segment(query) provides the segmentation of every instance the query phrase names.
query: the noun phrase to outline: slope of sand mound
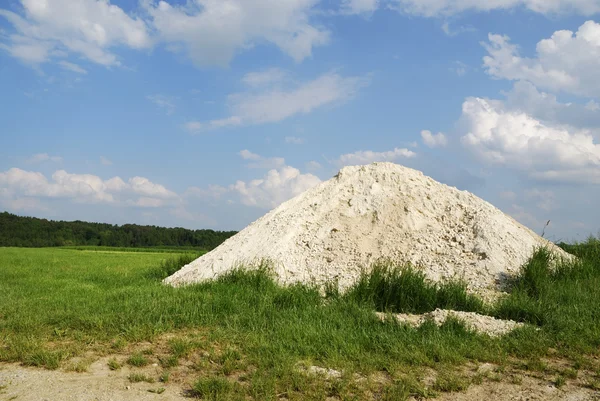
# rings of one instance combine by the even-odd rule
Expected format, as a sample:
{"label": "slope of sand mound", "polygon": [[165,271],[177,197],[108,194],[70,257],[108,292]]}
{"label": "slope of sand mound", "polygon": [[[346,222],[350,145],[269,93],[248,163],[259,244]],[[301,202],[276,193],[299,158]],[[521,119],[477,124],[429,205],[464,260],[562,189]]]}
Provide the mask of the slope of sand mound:
{"label": "slope of sand mound", "polygon": [[388,258],[402,262],[409,262],[418,267],[432,280],[462,279],[467,282],[469,290],[483,295],[496,290],[506,276],[516,273],[537,247],[546,246],[560,254],[565,255],[562,251],[490,204],[472,194],[437,182],[418,171],[391,163],[376,163],[369,165],[343,168],[335,177],[284,203],[250,225],[215,249],[189,264],[164,281],[175,286],[211,279],[241,264],[252,265],[265,258],[271,261],[278,280],[285,284],[299,282],[322,284],[336,279],[342,291],[352,285],[360,275],[361,270],[379,258]]}

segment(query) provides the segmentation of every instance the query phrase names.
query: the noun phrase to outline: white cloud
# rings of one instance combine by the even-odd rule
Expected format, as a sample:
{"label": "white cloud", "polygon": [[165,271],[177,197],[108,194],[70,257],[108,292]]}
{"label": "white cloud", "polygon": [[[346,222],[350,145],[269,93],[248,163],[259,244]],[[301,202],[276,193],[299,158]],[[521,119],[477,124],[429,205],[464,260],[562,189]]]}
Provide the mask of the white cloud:
{"label": "white cloud", "polygon": [[174,113],[176,107],[175,104],[175,98],[159,94],[153,94],[155,95],[150,95],[145,98],[150,101],[160,108],[165,110],[168,116]]}
{"label": "white cloud", "polygon": [[243,150],[238,153],[244,160],[248,160],[253,161],[245,166],[249,168],[274,169],[280,168],[285,166],[285,159],[280,157],[266,158],[259,155],[251,152],[248,150]]}
{"label": "white cloud", "polygon": [[585,108],[588,110],[595,112],[600,110],[600,104],[597,102],[593,100],[591,100],[586,104]]}
{"label": "white cloud", "polygon": [[144,2],[147,11],[152,18],[152,23],[162,41],[174,45],[169,48],[185,51],[197,66],[218,65],[227,65],[236,53],[262,43],[271,43],[295,60],[300,61],[311,55],[314,47],[326,44],[329,39],[329,32],[310,23],[310,11],[319,1],[315,0],[194,0],[180,6],[175,6],[161,0],[157,3],[149,1]]}
{"label": "white cloud", "polygon": [[299,145],[304,143],[305,142],[304,138],[301,138],[292,136],[288,136],[286,137],[285,138],[285,142],[289,144],[294,144]]}
{"label": "white cloud", "polygon": [[488,1],[474,0],[392,0],[392,7],[404,13],[409,14],[430,17],[448,16],[457,14],[467,11],[476,11],[485,12],[495,10],[510,9],[519,7],[523,7],[531,11],[549,15],[567,13],[590,15],[600,12],[600,3],[596,0],[492,0]]}
{"label": "white cloud", "polygon": [[[8,44],[0,42],[0,48],[8,52],[13,57],[18,59],[22,62],[29,65],[36,65],[48,61],[50,52],[54,46],[51,43],[39,40],[35,40],[19,35],[11,35]],[[0,16],[4,15],[1,9],[0,10]]]}
{"label": "white cloud", "polygon": [[58,156],[50,156],[49,154],[45,153],[39,153],[41,154],[36,154],[27,160],[28,165],[29,164],[36,164],[48,161],[59,163],[63,161],[63,158]]}
{"label": "white cloud", "polygon": [[[136,205],[146,207],[152,204],[157,205],[161,201],[161,205],[177,203],[179,196],[161,185],[153,183],[146,178],[136,177],[129,179],[127,183],[119,177],[115,177],[108,180],[104,180],[97,176],[89,174],[72,174],[62,170],[56,171],[49,180],[42,174],[38,172],[27,171],[17,168],[11,168],[10,170],[0,173],[0,192],[3,198],[15,201],[25,197],[40,200],[47,198],[66,198],[78,202],[99,202],[117,205],[122,204]],[[136,201],[132,200],[132,196],[140,198]]]}
{"label": "white cloud", "polygon": [[462,121],[467,132],[461,139],[462,144],[484,162],[488,164],[508,167],[525,172],[532,178],[542,180],[576,182],[589,182],[600,183],[600,145],[596,144],[589,130],[572,128],[544,123],[521,111],[507,110],[502,102],[469,97],[464,103]]}
{"label": "white cloud", "polygon": [[342,0],[342,5],[341,12],[344,14],[371,14],[379,8],[380,4],[380,0]]}
{"label": "white cloud", "polygon": [[451,27],[449,22],[447,20],[442,26],[442,30],[446,35],[451,37],[456,36],[462,33],[474,32],[477,31],[473,26],[467,25],[466,26],[462,25],[457,27]]}
{"label": "white cloud", "polygon": [[112,161],[107,158],[103,156],[100,156],[100,161],[102,165],[109,166],[113,164]]}
{"label": "white cloud", "polygon": [[239,152],[239,155],[245,160],[260,160],[261,158],[261,156],[252,152],[248,150],[243,150]]}
{"label": "white cloud", "polygon": [[271,68],[266,70],[255,72],[246,73],[242,79],[243,83],[251,87],[257,88],[279,83],[283,81],[286,78],[287,74],[286,72],[278,68]]}
{"label": "white cloud", "polygon": [[510,43],[510,37],[490,34],[488,43],[483,44],[490,55],[484,58],[484,65],[488,73],[494,77],[512,80],[527,80],[539,87],[583,96],[596,97],[600,96],[600,82],[597,78],[597,72],[600,68],[600,24],[590,20],[581,25],[576,33],[566,30],[557,31],[548,39],[541,40],[537,45],[535,58],[521,57],[517,46]]}
{"label": "white cloud", "polygon": [[189,121],[191,122],[187,122],[184,126],[185,129],[190,132],[193,133],[201,131],[203,128],[204,127],[202,123],[198,121]]}
{"label": "white cloud", "polygon": [[258,179],[247,182],[242,181],[238,181],[230,187],[231,191],[238,194],[242,203],[249,206],[255,206],[263,208],[273,208],[285,201],[292,198],[317,185],[322,181],[319,178],[311,174],[302,174],[298,169],[288,166],[282,168],[270,170],[262,179]]}
{"label": "white cloud", "polygon": [[402,159],[412,158],[416,156],[416,153],[405,148],[396,148],[393,150],[384,152],[362,151],[358,151],[354,153],[346,154],[340,156],[336,163],[341,166],[354,165],[360,165],[369,164],[375,162],[391,162]]}
{"label": "white cloud", "polygon": [[445,147],[447,144],[447,140],[446,136],[442,133],[434,134],[427,130],[421,131],[421,136],[424,144],[430,148],[439,147]]}
{"label": "white cloud", "polygon": [[177,194],[167,189],[163,186],[159,184],[156,184],[144,177],[139,177],[137,176],[129,179],[129,185],[132,191],[138,194],[143,195],[149,197],[155,197],[165,199],[172,198],[176,198]]}
{"label": "white cloud", "polygon": [[526,81],[519,81],[514,84],[513,89],[506,94],[506,108],[524,112],[541,121],[546,123],[567,125],[578,128],[600,129],[600,115],[595,108],[595,103],[593,100],[583,104],[571,102],[569,103],[560,103],[555,95],[539,91],[534,85]]}
{"label": "white cloud", "polygon": [[188,131],[192,132],[236,126],[278,122],[299,114],[307,114],[324,106],[342,103],[352,98],[360,88],[368,83],[368,78],[352,77],[345,78],[336,73],[327,73],[314,80],[302,84],[292,89],[284,90],[277,88],[272,88],[259,92],[252,91],[234,94],[228,97],[229,106],[232,112],[231,116],[221,119],[212,120],[205,123],[194,121],[188,122],[185,127]]}
{"label": "white cloud", "polygon": [[24,196],[30,197],[71,198],[82,200],[108,202],[113,202],[112,196],[107,193],[102,181],[99,177],[88,175],[83,175],[69,174],[63,170],[56,171],[52,176],[52,182],[49,182],[44,175],[38,172],[32,172],[23,170],[16,168],[13,168],[0,174],[0,187],[13,196],[18,198]]}
{"label": "white cloud", "polygon": [[124,191],[128,188],[128,184],[127,184],[119,177],[113,177],[105,182],[106,187],[108,192],[120,192]]}
{"label": "white cloud", "polygon": [[87,74],[87,71],[78,65],[64,60],[58,62],[58,63],[63,69],[80,74]]}
{"label": "white cloud", "polygon": [[[107,66],[121,65],[116,55],[110,52],[110,48],[121,45],[136,49],[150,48],[151,42],[145,22],[138,18],[132,18],[117,6],[103,0],[81,0],[74,2],[70,0],[21,0],[22,10],[21,15],[5,9],[0,9],[0,15],[12,24],[16,33],[11,35],[0,46],[13,56],[28,64],[40,64],[49,61],[53,58],[63,58],[70,54],[75,54],[95,63]],[[73,70],[69,62],[60,66]]]}

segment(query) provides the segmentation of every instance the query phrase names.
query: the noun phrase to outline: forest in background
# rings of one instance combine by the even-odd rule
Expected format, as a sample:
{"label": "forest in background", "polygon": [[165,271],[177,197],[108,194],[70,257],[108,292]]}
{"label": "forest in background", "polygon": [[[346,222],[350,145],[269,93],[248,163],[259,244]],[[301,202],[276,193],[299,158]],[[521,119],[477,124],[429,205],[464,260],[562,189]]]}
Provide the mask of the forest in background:
{"label": "forest in background", "polygon": [[31,217],[18,216],[4,211],[0,216],[0,246],[25,247],[82,246],[139,247],[191,247],[200,249],[211,250],[236,233],[235,231],[216,231],[208,229],[192,230],[181,228],[167,228],[155,226],[143,226],[134,224],[116,225],[78,221],[55,221]]}

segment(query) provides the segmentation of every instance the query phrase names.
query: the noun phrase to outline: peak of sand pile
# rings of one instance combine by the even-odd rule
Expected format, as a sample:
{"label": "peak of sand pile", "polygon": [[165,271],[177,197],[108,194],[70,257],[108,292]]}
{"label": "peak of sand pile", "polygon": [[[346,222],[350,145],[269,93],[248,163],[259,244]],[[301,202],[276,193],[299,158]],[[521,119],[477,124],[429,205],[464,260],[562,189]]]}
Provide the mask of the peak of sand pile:
{"label": "peak of sand pile", "polygon": [[463,279],[467,284],[470,291],[483,295],[496,290],[506,276],[516,274],[537,247],[546,246],[564,256],[562,251],[490,204],[470,193],[439,183],[418,171],[391,163],[376,163],[369,165],[343,168],[335,177],[284,203],[256,221],[212,251],[197,259],[166,279],[165,283],[176,286],[214,278],[240,265],[252,265],[263,259],[271,260],[278,280],[284,284],[299,282],[322,284],[335,279],[343,291],[356,281],[363,269],[379,258],[387,258],[402,262],[409,262],[420,269],[432,280]]}

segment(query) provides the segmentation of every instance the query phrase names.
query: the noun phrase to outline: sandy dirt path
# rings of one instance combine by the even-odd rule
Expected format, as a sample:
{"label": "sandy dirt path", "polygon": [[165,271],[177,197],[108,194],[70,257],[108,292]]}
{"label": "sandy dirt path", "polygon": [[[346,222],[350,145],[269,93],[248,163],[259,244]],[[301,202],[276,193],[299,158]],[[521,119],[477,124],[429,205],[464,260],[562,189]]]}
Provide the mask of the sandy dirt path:
{"label": "sandy dirt path", "polygon": [[[176,383],[131,383],[128,378],[132,370],[126,367],[112,372],[107,365],[108,358],[103,358],[90,365],[87,372],[81,373],[48,370],[24,367],[17,364],[0,364],[0,401],[16,400],[23,401],[166,401],[191,400],[190,395],[185,393],[189,386]],[[464,392],[440,394],[435,400],[450,401],[474,401],[478,400],[513,401],[600,401],[600,392],[568,383],[560,389],[548,381],[533,377],[524,376],[519,384],[503,382],[486,381],[479,385],[472,385]],[[146,375],[159,374],[159,368],[149,367],[143,370]],[[149,392],[162,387],[166,390],[161,394]],[[338,398],[328,398],[328,401],[334,401]]]}

